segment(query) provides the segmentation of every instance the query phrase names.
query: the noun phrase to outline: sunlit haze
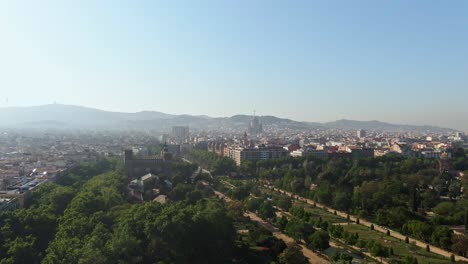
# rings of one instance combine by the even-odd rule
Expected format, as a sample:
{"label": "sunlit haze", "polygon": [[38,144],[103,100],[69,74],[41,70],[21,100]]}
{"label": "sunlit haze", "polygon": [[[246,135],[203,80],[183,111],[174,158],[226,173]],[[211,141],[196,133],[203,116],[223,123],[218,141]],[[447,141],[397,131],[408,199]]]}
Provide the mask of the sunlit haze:
{"label": "sunlit haze", "polygon": [[289,0],[137,0],[0,0],[0,264],[163,263],[216,264],[297,264],[358,263],[441,264],[468,263],[468,0],[433,1],[413,0]]}
{"label": "sunlit haze", "polygon": [[225,116],[251,113],[255,108],[260,115],[272,115],[303,121],[331,121],[339,119],[376,120],[404,124],[426,124],[468,130],[467,100],[468,96],[468,1],[460,1],[180,1],[45,1],[1,1],[0,6],[0,106],[27,106],[59,103],[92,107],[105,110],[127,112],[151,110],[174,114]]}

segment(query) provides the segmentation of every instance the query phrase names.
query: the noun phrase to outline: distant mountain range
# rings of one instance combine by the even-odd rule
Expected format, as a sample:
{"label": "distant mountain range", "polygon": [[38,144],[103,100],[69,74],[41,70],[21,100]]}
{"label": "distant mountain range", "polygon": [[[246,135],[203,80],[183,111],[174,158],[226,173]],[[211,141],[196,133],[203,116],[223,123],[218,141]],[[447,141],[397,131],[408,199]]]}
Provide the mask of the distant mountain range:
{"label": "distant mountain range", "polygon": [[[79,106],[55,104],[41,106],[25,107],[10,107],[0,108],[0,127],[23,128],[56,129],[107,129],[111,130],[120,129],[145,129],[143,128],[166,130],[175,125],[187,125],[193,128],[208,130],[213,129],[238,129],[246,128],[252,117],[248,115],[237,115],[230,117],[220,117],[214,118],[206,116],[174,115],[153,111],[145,111],[134,113],[113,112]],[[454,129],[431,126],[399,125],[376,121],[368,121],[340,120],[326,123],[302,122],[271,116],[261,116],[260,119],[265,127],[285,128],[305,130],[312,129],[358,129],[392,131],[422,131],[445,132],[457,131]]]}

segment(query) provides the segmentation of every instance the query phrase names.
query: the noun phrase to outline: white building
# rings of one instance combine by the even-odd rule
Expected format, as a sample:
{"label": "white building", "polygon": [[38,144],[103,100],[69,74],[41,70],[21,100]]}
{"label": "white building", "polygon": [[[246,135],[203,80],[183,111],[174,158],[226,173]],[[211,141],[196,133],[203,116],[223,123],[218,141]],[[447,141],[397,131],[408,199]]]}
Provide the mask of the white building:
{"label": "white building", "polygon": [[366,133],[365,130],[361,129],[360,129],[358,130],[357,131],[357,137],[360,138],[364,138],[366,137]]}
{"label": "white building", "polygon": [[172,137],[174,141],[174,143],[179,144],[185,143],[189,141],[190,136],[189,135],[189,127],[187,126],[173,126],[172,129]]}

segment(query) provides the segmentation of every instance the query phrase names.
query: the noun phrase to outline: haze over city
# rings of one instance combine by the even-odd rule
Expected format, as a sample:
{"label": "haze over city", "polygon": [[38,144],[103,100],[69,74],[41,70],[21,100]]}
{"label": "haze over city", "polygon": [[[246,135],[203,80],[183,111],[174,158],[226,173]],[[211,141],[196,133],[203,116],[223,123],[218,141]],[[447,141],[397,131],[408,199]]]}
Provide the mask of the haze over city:
{"label": "haze over city", "polygon": [[468,3],[464,1],[435,2],[417,1],[393,1],[387,2],[365,1],[297,1],[293,3],[276,1],[173,1],[169,2],[137,1],[5,1],[0,4],[0,67],[1,107],[42,105],[56,102],[122,112],[152,110],[175,114],[222,116],[250,114],[255,108],[259,115],[273,115],[301,121],[325,122],[344,118],[359,120],[377,120],[401,124],[432,125],[468,130],[466,104],[468,96],[468,35],[464,34],[468,25]]}
{"label": "haze over city", "polygon": [[192,264],[368,264],[468,264],[468,1],[287,0],[235,0],[135,1],[105,0],[0,1],[0,264],[115,264],[187,263]]}

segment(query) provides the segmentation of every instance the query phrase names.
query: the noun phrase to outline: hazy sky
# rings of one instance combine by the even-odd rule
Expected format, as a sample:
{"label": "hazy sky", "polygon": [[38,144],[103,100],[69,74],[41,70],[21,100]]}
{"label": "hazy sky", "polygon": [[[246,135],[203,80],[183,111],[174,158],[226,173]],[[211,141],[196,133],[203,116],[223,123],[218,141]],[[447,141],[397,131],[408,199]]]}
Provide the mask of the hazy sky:
{"label": "hazy sky", "polygon": [[468,1],[406,1],[311,1],[131,1],[83,1],[16,1],[0,1],[0,106],[22,106],[48,104],[54,102],[87,106],[108,110],[127,111],[153,110],[171,113],[204,114],[217,117],[250,112],[255,108],[260,115],[272,115],[310,121],[328,121],[344,118],[362,120],[374,119],[399,123],[430,124],[468,129]]}

